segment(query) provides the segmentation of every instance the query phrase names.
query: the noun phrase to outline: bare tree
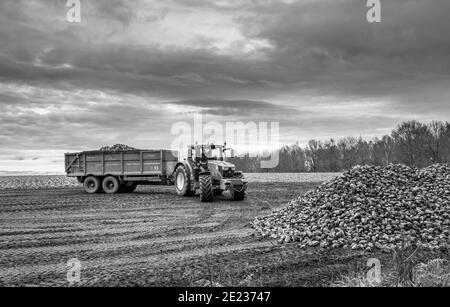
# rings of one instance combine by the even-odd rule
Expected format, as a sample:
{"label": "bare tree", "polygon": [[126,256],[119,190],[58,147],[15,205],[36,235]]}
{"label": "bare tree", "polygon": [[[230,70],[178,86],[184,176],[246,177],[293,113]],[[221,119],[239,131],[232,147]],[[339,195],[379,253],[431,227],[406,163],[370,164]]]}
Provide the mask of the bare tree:
{"label": "bare tree", "polygon": [[381,139],[375,139],[373,146],[374,163],[381,166],[381,165],[386,166],[392,163],[395,147],[395,143],[392,137],[388,135],[384,135]]}
{"label": "bare tree", "polygon": [[430,160],[429,152],[427,149],[428,140],[430,136],[427,126],[417,121],[410,121],[400,124],[392,133],[392,138],[394,139],[396,148],[396,154],[398,161],[409,166],[423,166],[428,164]]}
{"label": "bare tree", "polygon": [[341,139],[337,142],[337,146],[340,153],[341,159],[341,164],[344,169],[348,169],[350,168],[357,163],[357,151],[358,141],[356,138],[352,137],[347,137],[342,139]]}
{"label": "bare tree", "polygon": [[442,163],[442,150],[444,145],[445,139],[448,135],[447,132],[449,124],[438,121],[432,121],[427,127],[431,137],[428,140],[428,148],[430,152],[432,161],[434,163]]}
{"label": "bare tree", "polygon": [[392,163],[401,163],[411,166],[421,167],[436,163],[450,162],[450,124],[436,121],[427,125],[414,121],[402,123],[393,130],[391,135],[385,135],[380,139],[376,138],[371,141],[367,141],[362,138],[348,137],[336,141],[332,139],[326,142],[311,139],[305,149],[298,144],[283,147],[280,151],[280,163],[275,169],[265,170],[260,168],[261,157],[253,157],[245,156],[235,159],[239,169],[250,172],[302,172],[306,171],[317,172],[331,172],[347,170],[356,165],[373,165],[386,166]]}
{"label": "bare tree", "polygon": [[319,141],[313,139],[308,142],[308,147],[306,151],[306,155],[307,159],[308,167],[310,171],[315,172],[319,171],[319,160],[318,153],[319,149],[321,146]]}

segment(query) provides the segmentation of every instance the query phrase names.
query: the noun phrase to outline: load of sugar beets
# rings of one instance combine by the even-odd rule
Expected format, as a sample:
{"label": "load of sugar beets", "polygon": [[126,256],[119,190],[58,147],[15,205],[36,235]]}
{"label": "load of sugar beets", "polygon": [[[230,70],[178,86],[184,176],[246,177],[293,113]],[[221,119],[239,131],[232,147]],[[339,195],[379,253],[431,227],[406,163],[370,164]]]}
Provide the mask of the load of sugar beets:
{"label": "load of sugar beets", "polygon": [[401,165],[390,165],[386,167],[364,166],[355,167],[341,176],[290,202],[287,207],[275,211],[264,217],[256,218],[252,224],[256,231],[264,237],[278,239],[280,243],[299,242],[299,247],[348,248],[359,250],[370,250],[374,249],[389,250],[407,245],[419,245],[427,249],[449,248],[450,209],[450,164],[437,164],[423,169],[416,169]]}
{"label": "load of sugar beets", "polygon": [[100,147],[100,151],[116,151],[114,152],[127,151],[136,150],[136,148],[131,147],[127,145],[121,144],[115,144],[117,145],[109,146],[105,146],[101,148]]}

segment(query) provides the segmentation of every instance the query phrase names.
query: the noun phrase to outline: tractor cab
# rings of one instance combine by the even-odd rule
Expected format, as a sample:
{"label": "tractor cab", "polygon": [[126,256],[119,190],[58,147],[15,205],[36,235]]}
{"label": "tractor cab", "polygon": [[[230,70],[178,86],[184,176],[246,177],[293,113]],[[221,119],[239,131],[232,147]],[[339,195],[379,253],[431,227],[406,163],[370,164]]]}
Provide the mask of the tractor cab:
{"label": "tractor cab", "polygon": [[[231,159],[234,154],[232,149],[226,147],[226,143],[225,145],[199,145],[191,146],[188,155],[188,160],[193,162],[200,170],[200,172],[210,172],[214,180],[220,180],[222,177],[227,178],[234,177],[236,168],[235,169],[235,165],[226,161],[227,156],[228,152]],[[238,175],[243,176],[240,172]]]}
{"label": "tractor cab", "polygon": [[229,148],[226,148],[226,145],[195,145],[188,147],[188,158],[195,160],[196,163],[211,161],[217,160],[220,161],[225,161],[227,156],[227,152],[230,151],[230,157],[233,157],[233,150]]}

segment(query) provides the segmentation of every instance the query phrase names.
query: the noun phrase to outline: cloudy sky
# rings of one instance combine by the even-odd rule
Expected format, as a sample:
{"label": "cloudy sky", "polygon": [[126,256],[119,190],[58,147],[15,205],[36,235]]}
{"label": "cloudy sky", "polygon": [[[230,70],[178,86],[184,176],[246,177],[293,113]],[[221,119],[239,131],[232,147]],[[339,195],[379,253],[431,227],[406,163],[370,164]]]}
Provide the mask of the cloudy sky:
{"label": "cloudy sky", "polygon": [[205,121],[228,122],[275,121],[280,123],[280,141],[284,144],[351,135],[367,137],[379,136],[387,133],[402,120],[448,120],[450,113],[450,0],[408,0],[382,1],[382,23],[369,24],[366,19],[366,0],[154,0],[81,0],[82,23],[68,23],[66,19],[66,0],[1,0],[0,5],[0,174],[39,172],[63,172],[63,152],[98,148],[104,145],[123,143],[142,148],[168,148],[176,136],[171,134],[172,125],[178,121],[193,122],[193,114],[203,114]]}

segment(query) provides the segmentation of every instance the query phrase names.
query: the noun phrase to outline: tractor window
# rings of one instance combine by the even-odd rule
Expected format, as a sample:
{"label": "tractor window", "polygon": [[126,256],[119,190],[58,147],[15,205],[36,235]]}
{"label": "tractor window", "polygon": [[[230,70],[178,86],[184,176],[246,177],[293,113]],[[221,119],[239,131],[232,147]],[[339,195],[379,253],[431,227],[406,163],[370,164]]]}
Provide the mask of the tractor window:
{"label": "tractor window", "polygon": [[217,147],[214,149],[208,148],[204,148],[204,153],[205,157],[203,158],[207,158],[209,160],[218,160],[222,158],[222,152],[221,148],[217,148]]}

